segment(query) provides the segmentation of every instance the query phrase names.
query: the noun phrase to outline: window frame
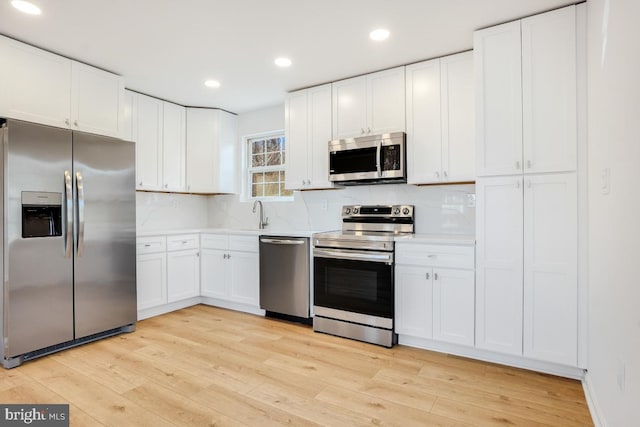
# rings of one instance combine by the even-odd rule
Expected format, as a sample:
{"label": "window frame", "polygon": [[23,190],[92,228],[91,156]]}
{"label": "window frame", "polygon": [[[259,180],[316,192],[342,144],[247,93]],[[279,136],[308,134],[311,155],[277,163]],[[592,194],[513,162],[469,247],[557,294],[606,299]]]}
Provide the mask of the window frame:
{"label": "window frame", "polygon": [[[286,164],[287,160],[286,151],[286,139],[284,130],[276,130],[248,135],[243,138],[243,150],[244,156],[243,160],[244,172],[244,199],[247,201],[261,200],[271,202],[290,201],[294,200],[293,191],[290,195],[268,196],[253,196],[252,188],[253,184],[252,178],[252,174],[258,172],[268,172],[281,171],[286,173]],[[280,165],[261,166],[255,167],[251,166],[253,153],[252,150],[252,143],[257,140],[267,140],[274,138],[284,138],[284,147],[283,154],[284,162]],[[280,181],[284,184],[285,181]]]}

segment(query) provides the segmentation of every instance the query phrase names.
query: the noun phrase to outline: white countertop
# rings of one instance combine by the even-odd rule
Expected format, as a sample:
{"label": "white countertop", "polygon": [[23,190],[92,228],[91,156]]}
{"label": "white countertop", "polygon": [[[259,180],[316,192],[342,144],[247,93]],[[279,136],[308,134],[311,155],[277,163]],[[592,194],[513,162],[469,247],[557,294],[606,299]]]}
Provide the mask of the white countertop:
{"label": "white countertop", "polygon": [[244,229],[222,228],[203,228],[199,229],[179,229],[163,230],[141,231],[137,231],[137,237],[144,237],[166,235],[191,234],[200,233],[223,234],[249,235],[253,235],[257,236],[262,235],[295,237],[309,237],[317,231],[299,230],[263,229],[264,230],[254,229]]}
{"label": "white countertop", "polygon": [[[144,237],[164,235],[193,234],[201,233],[222,234],[249,235],[253,235],[257,236],[262,235],[295,237],[311,237],[313,233],[321,232],[322,230],[311,231],[307,230],[297,230],[265,229],[261,230],[257,229],[210,228],[203,228],[201,229],[179,229],[165,230],[143,231],[137,233],[137,237]],[[475,235],[454,235],[432,234],[410,234],[408,235],[399,235],[394,238],[395,242],[410,243],[445,244],[475,245]]]}

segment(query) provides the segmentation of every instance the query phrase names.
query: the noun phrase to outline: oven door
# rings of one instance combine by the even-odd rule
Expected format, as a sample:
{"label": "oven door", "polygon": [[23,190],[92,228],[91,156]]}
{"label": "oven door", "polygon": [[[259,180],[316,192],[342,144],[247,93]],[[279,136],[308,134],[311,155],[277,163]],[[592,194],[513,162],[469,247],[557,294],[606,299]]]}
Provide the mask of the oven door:
{"label": "oven door", "polygon": [[377,317],[393,319],[394,309],[394,281],[393,252],[381,252],[373,251],[314,248],[314,306]]}

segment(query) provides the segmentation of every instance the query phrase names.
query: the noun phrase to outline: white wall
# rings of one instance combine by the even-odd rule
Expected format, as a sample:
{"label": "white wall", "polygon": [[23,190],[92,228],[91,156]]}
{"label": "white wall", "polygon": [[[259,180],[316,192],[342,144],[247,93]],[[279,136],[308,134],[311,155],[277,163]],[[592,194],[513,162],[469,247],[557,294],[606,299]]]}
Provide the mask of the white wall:
{"label": "white wall", "polygon": [[[588,72],[589,192],[589,299],[588,384],[602,423],[607,426],[640,426],[640,270],[638,266],[640,259],[640,194],[638,190],[640,179],[640,24],[640,0],[588,0]],[[602,171],[610,169],[610,194],[601,193]]]}
{"label": "white wall", "polygon": [[[294,192],[294,202],[264,202],[265,212],[270,224],[268,229],[275,230],[317,231],[339,229],[341,225],[341,206],[348,204],[366,204],[387,203],[412,204],[416,206],[416,232],[435,234],[475,234],[475,208],[468,206],[467,194],[475,194],[475,185],[417,187],[404,184],[392,185],[360,186],[336,190]],[[258,213],[252,213],[252,202],[242,201],[241,197],[235,195],[213,196],[209,200],[209,227],[256,228],[258,223]],[[239,145],[245,137],[264,132],[284,129],[284,105],[277,106],[239,115],[238,120]]]}
{"label": "white wall", "polygon": [[136,220],[138,232],[155,231],[164,231],[178,229],[205,228],[208,224],[208,212],[207,197],[183,194],[172,194],[158,193],[136,192]]}

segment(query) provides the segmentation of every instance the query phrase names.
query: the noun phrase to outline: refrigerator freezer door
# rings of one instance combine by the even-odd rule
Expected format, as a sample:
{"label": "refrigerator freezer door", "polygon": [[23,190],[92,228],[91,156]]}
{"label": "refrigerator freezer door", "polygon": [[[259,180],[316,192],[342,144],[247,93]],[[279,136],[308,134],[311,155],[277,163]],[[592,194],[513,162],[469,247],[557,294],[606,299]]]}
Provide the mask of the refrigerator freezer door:
{"label": "refrigerator freezer door", "polygon": [[[4,239],[5,257],[3,314],[4,318],[5,357],[12,357],[74,339],[73,320],[73,266],[71,257],[65,257],[65,240],[67,228],[67,206],[65,202],[65,171],[70,174],[72,169],[72,136],[71,131],[17,121],[8,120],[4,151],[6,157],[5,170],[5,209],[3,217],[5,233]],[[38,193],[61,204],[61,209],[49,209],[47,214],[39,215],[40,221],[49,222],[52,232],[38,233],[43,237],[30,237],[31,233],[23,233],[23,221],[29,221],[29,206],[37,206],[44,202],[38,201]]]}
{"label": "refrigerator freezer door", "polygon": [[74,255],[75,273],[75,336],[80,338],[134,323],[137,319],[136,296],[135,209],[135,152],[134,143],[100,136],[75,132],[73,136],[75,229]]}

